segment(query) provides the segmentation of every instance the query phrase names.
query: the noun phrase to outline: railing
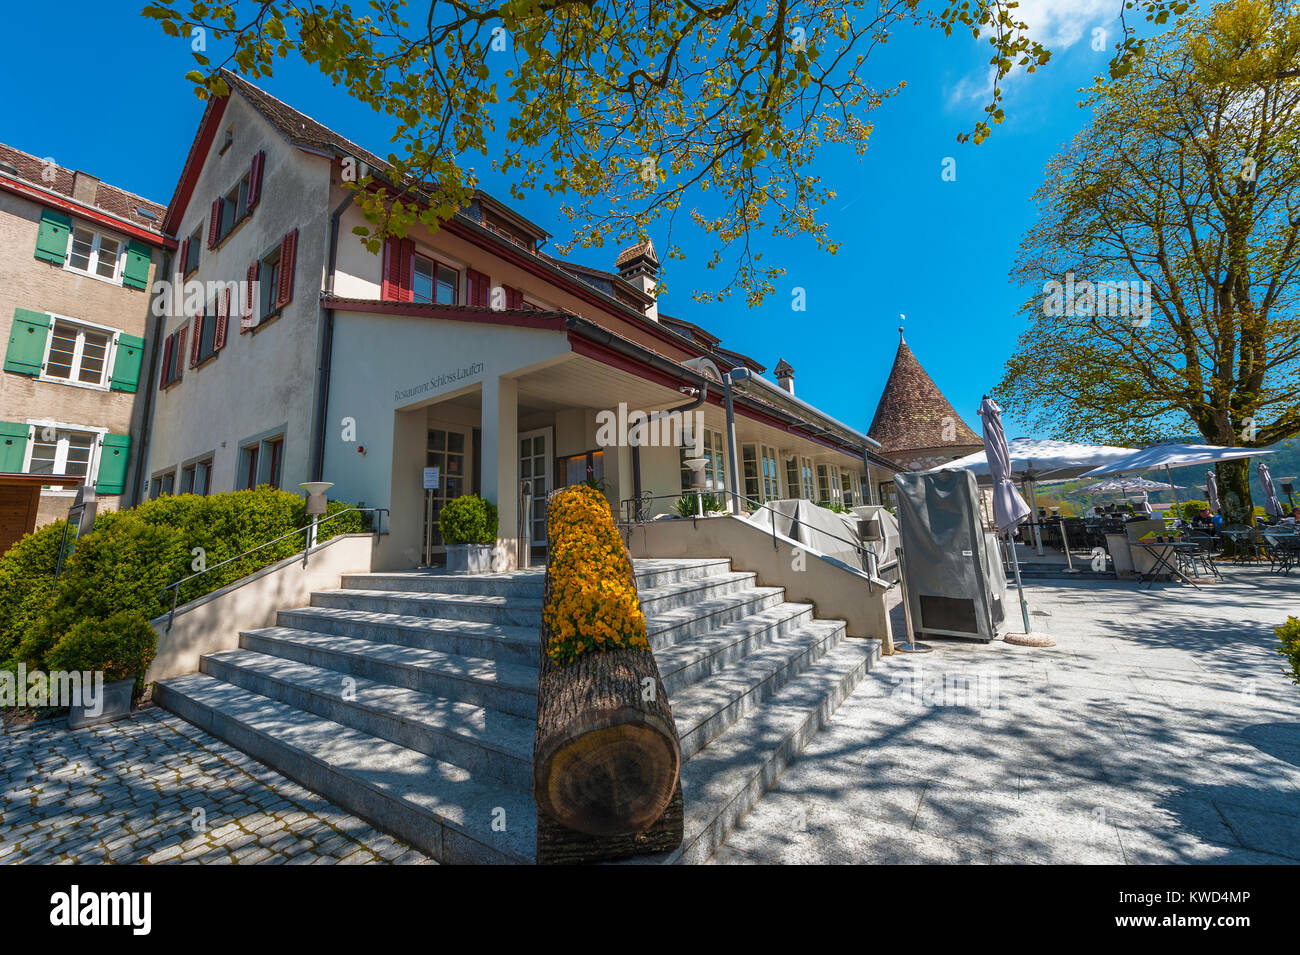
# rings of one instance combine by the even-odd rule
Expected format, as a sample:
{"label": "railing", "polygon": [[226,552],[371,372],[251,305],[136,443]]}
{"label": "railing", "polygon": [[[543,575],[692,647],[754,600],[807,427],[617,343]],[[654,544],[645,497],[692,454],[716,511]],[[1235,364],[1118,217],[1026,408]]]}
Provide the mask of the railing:
{"label": "railing", "polygon": [[[310,552],[316,541],[316,532],[319,526],[345,514],[356,513],[389,514],[388,508],[376,508],[366,507],[341,510],[278,537],[181,579],[166,586],[161,592],[161,599],[165,601],[169,589],[172,593],[166,633],[171,631],[177,604],[180,586],[228,564],[246,557],[263,549],[300,534],[306,534],[305,545],[303,551],[303,567],[307,566]],[[384,533],[381,520],[376,520],[373,531],[376,539]]]}
{"label": "railing", "polygon": [[[647,492],[639,497],[629,498],[620,502],[620,510],[627,514],[625,525],[642,525],[648,522],[646,512],[655,500],[679,500],[683,497],[705,493],[721,496],[725,499],[731,497],[743,503],[753,504],[756,509],[765,509],[777,514],[775,510],[766,504],[729,490],[707,492],[685,491],[675,495],[652,495]],[[795,523],[852,547],[862,556],[868,579],[869,593],[874,593],[872,579],[879,579],[880,568],[878,555],[860,541],[848,539],[811,525],[792,516],[778,515]],[[774,549],[780,549],[774,521],[769,526]],[[695,514],[691,519],[696,522],[699,515]],[[897,585],[896,580],[887,589]]]}

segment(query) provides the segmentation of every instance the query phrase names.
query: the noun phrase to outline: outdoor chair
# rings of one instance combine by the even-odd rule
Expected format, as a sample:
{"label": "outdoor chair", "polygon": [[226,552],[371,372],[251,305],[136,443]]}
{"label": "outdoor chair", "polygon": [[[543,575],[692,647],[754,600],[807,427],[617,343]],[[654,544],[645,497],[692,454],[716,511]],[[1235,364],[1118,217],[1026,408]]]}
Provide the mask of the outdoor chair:
{"label": "outdoor chair", "polygon": [[[1218,579],[1222,576],[1215,563],[1216,559],[1222,555],[1223,551],[1222,542],[1212,534],[1196,531],[1185,533],[1184,539],[1191,543],[1197,544],[1197,550],[1188,552],[1186,560],[1194,576],[1212,576]],[[1197,574],[1198,567],[1208,574]]]}

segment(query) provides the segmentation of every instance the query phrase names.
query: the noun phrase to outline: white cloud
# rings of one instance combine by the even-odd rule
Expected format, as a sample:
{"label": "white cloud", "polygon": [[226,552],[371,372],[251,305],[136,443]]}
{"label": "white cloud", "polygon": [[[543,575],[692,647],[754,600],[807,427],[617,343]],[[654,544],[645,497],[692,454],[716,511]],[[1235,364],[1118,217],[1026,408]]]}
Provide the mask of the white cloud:
{"label": "white cloud", "polygon": [[[1094,27],[1104,29],[1103,51],[1110,51],[1118,38],[1118,16],[1123,0],[1021,0],[1012,15],[1026,24],[1030,38],[1046,46],[1055,57],[1082,41],[1092,43]],[[987,100],[992,94],[995,72],[989,67],[963,77],[950,91],[948,99],[950,105],[973,100]],[[978,41],[981,53],[988,48],[986,40],[982,38]],[[1020,75],[1021,70],[1015,70],[1003,85]]]}

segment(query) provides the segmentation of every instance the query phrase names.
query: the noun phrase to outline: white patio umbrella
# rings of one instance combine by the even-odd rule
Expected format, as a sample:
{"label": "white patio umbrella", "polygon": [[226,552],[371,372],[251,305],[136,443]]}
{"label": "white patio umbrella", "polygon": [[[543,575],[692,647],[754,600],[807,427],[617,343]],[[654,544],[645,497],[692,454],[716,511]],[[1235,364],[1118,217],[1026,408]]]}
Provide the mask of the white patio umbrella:
{"label": "white patio umbrella", "polygon": [[1031,513],[1030,507],[1016,490],[1011,475],[1011,460],[1001,420],[1001,408],[985,395],[978,412],[981,418],[986,457],[993,494],[994,522],[999,532],[1007,534],[1007,541],[1011,554],[1024,627],[1024,637],[1018,640],[1009,635],[1005,639],[1009,642],[1040,646],[1052,646],[1055,642],[1045,635],[1031,636],[1031,628],[1017,554],[1011,531]]}
{"label": "white patio umbrella", "polygon": [[1216,473],[1212,470],[1206,470],[1206,483],[1205,485],[1208,503],[1212,514],[1218,514],[1220,507]]}
{"label": "white patio umbrella", "polygon": [[1077,489],[1070,493],[1117,493],[1142,492],[1180,488],[1181,486],[1139,478],[1122,478],[1099,481]]}
{"label": "white patio umbrella", "polygon": [[[1075,479],[1099,465],[1134,453],[1134,449],[1120,447],[1087,445],[1057,440],[1019,438],[1007,443],[1010,475],[1014,480],[1024,483],[1028,486],[1033,513],[1037,514],[1036,485],[1042,481]],[[958,468],[973,471],[980,485],[987,486],[992,484],[989,461],[985,452],[977,452],[939,466],[931,470]],[[1038,555],[1042,554],[1041,532],[1035,523],[1035,545]]]}
{"label": "white patio umbrella", "polygon": [[1278,517],[1282,515],[1282,510],[1268,465],[1261,462],[1256,468],[1259,476],[1265,499],[1263,505],[1267,514],[1271,517]]}
{"label": "white patio umbrella", "polygon": [[[1086,472],[1087,477],[1096,477],[1164,468],[1172,485],[1171,467],[1213,463],[1274,453],[1264,449],[1251,449],[1209,445],[1167,443],[1154,445],[1125,457],[1117,459]],[[1181,510],[1176,491],[1174,491],[1175,505]]]}

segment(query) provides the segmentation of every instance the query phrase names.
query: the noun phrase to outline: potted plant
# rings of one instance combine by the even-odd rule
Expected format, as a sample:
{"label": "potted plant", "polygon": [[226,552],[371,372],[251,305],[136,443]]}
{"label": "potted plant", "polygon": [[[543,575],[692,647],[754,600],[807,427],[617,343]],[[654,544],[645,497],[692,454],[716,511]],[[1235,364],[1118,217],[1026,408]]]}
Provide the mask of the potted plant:
{"label": "potted plant", "polygon": [[498,514],[496,506],[476,495],[468,495],[453,499],[442,507],[439,517],[439,525],[447,552],[446,570],[450,573],[468,574],[490,572],[492,565],[492,550],[497,538]]}
{"label": "potted plant", "polygon": [[89,699],[86,695],[83,675],[83,701],[70,707],[68,727],[74,729],[115,721],[130,715],[133,701],[143,692],[145,674],[156,653],[157,636],[143,613],[136,611],[122,611],[104,619],[86,618],[79,621],[54,644],[45,660],[51,672],[98,674],[103,683]]}

